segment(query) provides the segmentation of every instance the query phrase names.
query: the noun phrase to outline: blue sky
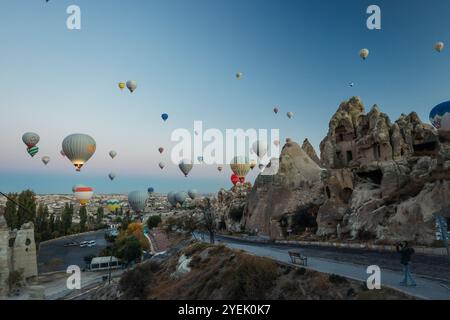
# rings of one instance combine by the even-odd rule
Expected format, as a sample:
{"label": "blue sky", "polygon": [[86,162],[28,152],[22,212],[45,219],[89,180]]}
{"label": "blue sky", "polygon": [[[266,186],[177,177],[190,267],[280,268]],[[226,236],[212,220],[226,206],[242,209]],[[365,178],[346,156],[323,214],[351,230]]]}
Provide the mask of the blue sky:
{"label": "blue sky", "polygon": [[[299,142],[308,137],[316,149],[326,134],[329,120],[341,101],[356,95],[362,98],[367,110],[375,103],[394,120],[402,113],[417,112],[425,122],[432,106],[450,99],[450,25],[448,0],[416,1],[403,0],[383,1],[217,0],[133,0],[73,0],[69,1],[1,0],[0,5],[0,147],[0,190],[5,192],[31,188],[40,193],[67,193],[75,182],[92,185],[98,193],[125,192],[150,186],[162,192],[193,187],[204,192],[213,192],[230,185],[228,168],[219,174],[213,166],[194,168],[187,180],[169,160],[171,131],[178,128],[192,129],[194,120],[202,120],[205,128],[280,128],[281,139],[290,137]],[[97,152],[80,173],[76,173],[68,161],[59,155],[63,137],[76,132],[91,134],[97,142]],[[39,154],[33,159],[29,157],[21,140],[22,133],[36,131],[41,137]],[[66,27],[66,8],[72,4],[79,5],[82,15],[82,30],[69,31]],[[366,8],[371,4],[380,5],[382,15],[382,30],[366,29]],[[117,89],[117,82],[130,79],[138,81],[138,90],[132,94]],[[439,54],[432,49],[436,41],[444,41],[448,46]],[[358,58],[358,51],[367,47],[371,54],[365,62]],[[53,159],[47,167],[42,164],[40,158],[46,154]],[[164,111],[170,115],[169,122],[163,123],[159,117]],[[112,148],[119,153],[113,161],[107,154]],[[106,176],[112,170],[118,177],[112,183]],[[239,71],[243,72],[244,79],[238,82],[233,76]],[[157,165],[161,160],[169,164],[162,172]],[[294,111],[294,119],[287,120],[286,111]],[[167,149],[162,157],[157,150],[160,145]],[[277,105],[282,110],[276,117],[272,111]]]}

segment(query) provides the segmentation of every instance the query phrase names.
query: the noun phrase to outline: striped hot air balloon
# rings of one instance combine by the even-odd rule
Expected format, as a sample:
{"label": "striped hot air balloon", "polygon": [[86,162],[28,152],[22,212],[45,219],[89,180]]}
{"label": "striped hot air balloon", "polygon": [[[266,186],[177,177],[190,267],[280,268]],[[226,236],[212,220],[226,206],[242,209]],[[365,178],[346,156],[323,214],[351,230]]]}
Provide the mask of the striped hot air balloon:
{"label": "striped hot air balloon", "polygon": [[140,214],[144,211],[147,199],[148,199],[148,193],[144,191],[142,191],[137,190],[129,193],[128,197],[128,201],[131,207],[135,212]]}
{"label": "striped hot air balloon", "polygon": [[25,144],[27,146],[27,150],[28,154],[32,157],[38,153],[39,149],[37,146],[36,146],[40,139],[39,135],[35,133],[31,132],[28,132],[24,134],[23,133],[22,140]]}
{"label": "striped hot air balloon", "polygon": [[74,193],[75,197],[82,206],[88,204],[93,195],[93,189],[90,187],[83,186],[81,187],[76,188]]}

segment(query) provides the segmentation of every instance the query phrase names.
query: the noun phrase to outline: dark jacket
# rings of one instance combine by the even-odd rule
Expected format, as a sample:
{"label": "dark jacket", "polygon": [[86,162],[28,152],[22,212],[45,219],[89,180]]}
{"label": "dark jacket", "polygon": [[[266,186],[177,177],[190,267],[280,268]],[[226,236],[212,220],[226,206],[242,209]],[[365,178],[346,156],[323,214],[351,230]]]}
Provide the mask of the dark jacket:
{"label": "dark jacket", "polygon": [[406,248],[404,247],[397,246],[397,252],[401,254],[401,264],[406,265],[411,261],[411,257],[415,252],[413,248],[407,247]]}

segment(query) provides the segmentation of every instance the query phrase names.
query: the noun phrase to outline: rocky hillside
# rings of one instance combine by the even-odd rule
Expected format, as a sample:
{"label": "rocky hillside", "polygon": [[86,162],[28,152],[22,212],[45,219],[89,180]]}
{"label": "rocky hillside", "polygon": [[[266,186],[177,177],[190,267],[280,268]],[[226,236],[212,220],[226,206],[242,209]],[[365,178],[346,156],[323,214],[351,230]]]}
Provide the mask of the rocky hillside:
{"label": "rocky hillside", "polygon": [[450,219],[450,132],[438,131],[421,121],[416,113],[404,114],[393,123],[375,104],[367,114],[360,98],[354,97],[342,103],[330,120],[328,133],[320,145],[320,160],[309,142],[305,140],[302,147],[288,139],[282,150],[279,161],[279,171],[274,175],[260,174],[251,190],[235,190],[219,192],[216,210],[219,214],[222,227],[230,231],[244,230],[277,239],[289,236],[342,239],[392,243],[405,240],[420,244],[430,245],[434,243],[436,230],[434,214],[438,213]]}
{"label": "rocky hillside", "polygon": [[410,297],[389,289],[368,291],[362,283],[348,280],[339,276],[323,274],[318,272],[279,264],[269,259],[257,257],[238,251],[232,250],[220,245],[212,245],[196,242],[181,246],[171,252],[165,257],[149,261],[124,274],[119,283],[112,286],[106,286],[91,295],[90,299],[140,299],[177,300],[181,299],[192,300],[222,300],[226,299],[249,300],[274,299],[278,300],[313,299],[338,299],[342,300],[365,299],[410,299]]}

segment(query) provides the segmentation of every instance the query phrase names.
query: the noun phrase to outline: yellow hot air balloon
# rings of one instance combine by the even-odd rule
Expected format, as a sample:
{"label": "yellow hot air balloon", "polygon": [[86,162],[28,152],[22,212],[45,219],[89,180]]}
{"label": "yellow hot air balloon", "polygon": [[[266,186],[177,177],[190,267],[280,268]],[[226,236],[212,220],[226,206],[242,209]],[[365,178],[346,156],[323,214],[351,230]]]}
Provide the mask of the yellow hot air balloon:
{"label": "yellow hot air balloon", "polygon": [[121,81],[118,85],[119,89],[122,90],[126,87],[126,83],[122,82]]}
{"label": "yellow hot air balloon", "polygon": [[235,175],[236,174],[239,178],[245,178],[246,174],[247,175],[251,168],[251,164],[249,162],[248,158],[244,157],[240,157],[238,156],[233,158],[232,162],[230,164],[231,169]]}

